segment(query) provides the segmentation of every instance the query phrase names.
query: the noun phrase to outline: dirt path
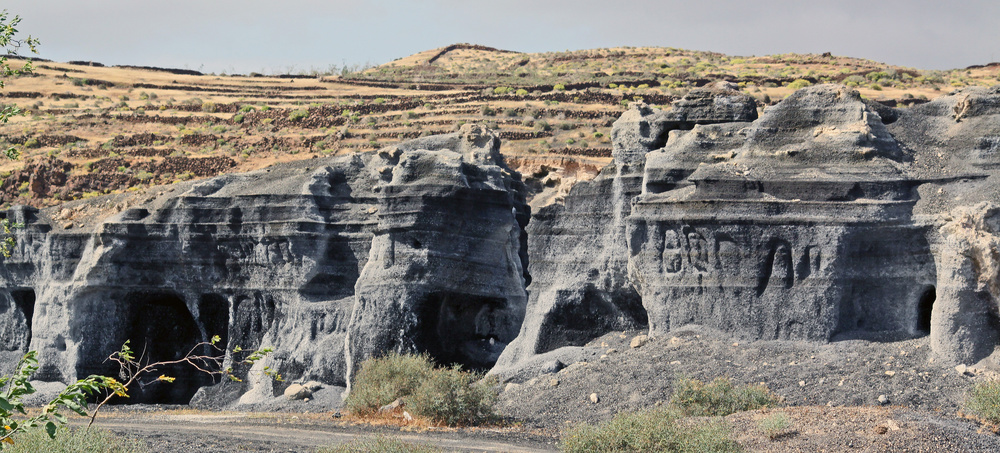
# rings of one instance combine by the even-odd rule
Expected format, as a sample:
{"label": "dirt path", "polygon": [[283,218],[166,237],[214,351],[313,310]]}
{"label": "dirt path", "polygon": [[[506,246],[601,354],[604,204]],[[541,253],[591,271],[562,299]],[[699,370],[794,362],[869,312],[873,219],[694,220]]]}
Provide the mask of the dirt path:
{"label": "dirt path", "polygon": [[[553,441],[542,438],[526,438],[521,434],[505,432],[474,432],[460,431],[438,432],[403,432],[384,429],[361,428],[344,424],[322,423],[315,420],[300,420],[298,416],[290,414],[272,415],[248,414],[173,415],[169,414],[126,416],[116,415],[98,418],[94,425],[114,432],[142,438],[149,444],[151,451],[246,452],[311,452],[320,447],[342,444],[363,436],[380,433],[408,442],[430,444],[448,451],[477,452],[540,452],[557,451]],[[80,419],[72,423],[84,426],[87,421]]]}

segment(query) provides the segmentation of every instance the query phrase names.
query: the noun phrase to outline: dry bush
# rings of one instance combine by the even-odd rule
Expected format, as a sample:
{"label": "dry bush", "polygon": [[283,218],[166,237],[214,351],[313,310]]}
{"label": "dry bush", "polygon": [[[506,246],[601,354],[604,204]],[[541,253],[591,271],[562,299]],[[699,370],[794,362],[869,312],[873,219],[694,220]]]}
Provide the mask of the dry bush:
{"label": "dry bush", "polygon": [[612,420],[595,426],[583,424],[565,431],[561,437],[560,449],[565,452],[676,452],[680,453],[711,452],[725,453],[742,451],[741,447],[733,440],[730,427],[722,420],[710,420],[691,423],[677,423],[684,415],[675,408],[657,408],[636,412],[619,413]]}
{"label": "dry bush", "polygon": [[685,416],[723,416],[738,412],[776,406],[782,403],[781,398],[773,394],[764,385],[754,385],[734,386],[728,378],[720,377],[707,384],[699,380],[684,378],[678,379],[674,387],[674,392],[670,402],[671,406],[677,409]]}

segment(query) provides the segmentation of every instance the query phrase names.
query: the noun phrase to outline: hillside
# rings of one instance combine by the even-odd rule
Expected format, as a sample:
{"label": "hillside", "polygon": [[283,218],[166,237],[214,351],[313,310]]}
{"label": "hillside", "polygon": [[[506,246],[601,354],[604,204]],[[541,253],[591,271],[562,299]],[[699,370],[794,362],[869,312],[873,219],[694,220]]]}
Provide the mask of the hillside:
{"label": "hillside", "polygon": [[22,146],[23,159],[0,164],[2,204],[54,205],[64,201],[240,171],[248,171],[279,162],[376,149],[405,139],[454,131],[465,122],[482,122],[500,131],[509,164],[524,174],[538,206],[563,195],[574,182],[592,178],[610,158],[610,127],[629,101],[640,98],[653,105],[666,106],[694,87],[716,80],[731,80],[763,106],[773,104],[801,86],[831,81],[857,87],[864,96],[897,106],[918,104],[964,86],[996,84],[1000,75],[1000,65],[948,71],[924,71],[846,57],[789,54],[758,57],[739,57],[669,48],[622,48],[528,54],[462,44],[423,52],[361,72],[323,76],[204,75],[193,71],[123,66],[107,67],[91,62],[36,62],[34,74],[9,81],[1,102],[17,104],[29,113],[0,127],[0,141]]}

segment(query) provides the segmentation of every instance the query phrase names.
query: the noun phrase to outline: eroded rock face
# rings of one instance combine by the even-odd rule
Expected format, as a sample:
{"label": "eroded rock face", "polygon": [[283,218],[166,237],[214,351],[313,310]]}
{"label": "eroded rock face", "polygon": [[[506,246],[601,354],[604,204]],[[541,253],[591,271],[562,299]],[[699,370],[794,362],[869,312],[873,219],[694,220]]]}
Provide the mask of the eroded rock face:
{"label": "eroded rock face", "polygon": [[[530,275],[528,314],[520,335],[502,356],[493,372],[510,378],[545,361],[584,355],[559,346],[581,345],[612,328],[647,327],[654,336],[691,324],[710,326],[743,338],[829,341],[844,338],[908,338],[930,334],[936,354],[944,360],[971,363],[991,355],[998,343],[996,207],[976,204],[1000,198],[1000,88],[970,88],[913,109],[896,110],[865,99],[846,87],[823,85],[800,90],[760,116],[728,114],[749,111],[751,103],[719,88],[696,91],[665,113],[635,105],[615,126],[615,160],[594,182],[577,184],[563,205],[547,207],[534,216],[529,227]],[[672,120],[698,118],[698,122],[679,126]]]}
{"label": "eroded rock face", "polygon": [[[16,208],[7,215],[27,225],[18,233],[15,253],[2,265],[0,300],[1,359],[10,364],[28,348],[41,351],[41,380],[69,380],[94,373],[117,375],[104,359],[129,339],[132,348],[151,361],[174,360],[198,343],[219,334],[224,345],[250,350],[267,346],[275,349],[258,367],[268,366],[289,378],[343,385],[349,380],[351,360],[392,351],[429,352],[440,360],[487,369],[520,327],[525,305],[525,258],[523,228],[529,217],[519,176],[505,167],[498,151],[499,141],[492,132],[471,125],[454,134],[415,141],[376,153],[300,162],[251,173],[225,176],[173,186],[142,204],[100,221],[96,227],[64,229],[55,212]],[[183,366],[164,372],[179,379],[172,385],[153,384],[134,391],[133,402],[188,402],[200,387],[215,383],[210,377]],[[269,379],[250,379],[247,384],[215,385],[204,398],[244,398],[281,395],[281,385]],[[59,210],[58,217],[70,216],[85,203]],[[235,365],[244,376],[252,371]]]}
{"label": "eroded rock face", "polygon": [[[1000,341],[1000,213],[1000,88],[969,88],[915,108],[895,110],[864,99],[846,87],[823,85],[800,90],[758,117],[754,100],[722,84],[694,91],[665,111],[637,103],[614,124],[613,161],[595,180],[576,184],[562,203],[544,207],[530,218],[519,176],[504,166],[495,134],[472,125],[455,134],[418,139],[373,153],[308,161],[175,186],[96,224],[73,214],[112,199],[71,203],[54,210],[11,209],[6,216],[27,226],[18,232],[14,254],[0,266],[0,361],[12,365],[27,348],[41,351],[40,380],[67,380],[90,373],[115,374],[103,359],[127,340],[153,360],[169,360],[217,334],[228,347],[276,349],[261,363],[294,380],[346,385],[361,360],[389,351],[429,353],[437,359],[514,378],[555,370],[601,353],[579,347],[610,330],[646,330],[655,337],[688,325],[705,325],[741,338],[827,341],[850,338],[891,339],[930,335],[932,348],[942,360],[967,363],[989,358]],[[171,387],[150,386],[137,393],[134,401],[185,402],[201,389],[199,398],[252,401],[281,394],[283,387],[233,363],[249,383],[217,385],[206,376],[180,368],[166,371],[181,378]]]}
{"label": "eroded rock face", "polygon": [[517,339],[504,352],[494,370],[499,373],[535,355],[567,346],[578,346],[608,331],[646,328],[648,320],[641,296],[629,279],[628,270],[627,218],[632,210],[631,200],[642,192],[644,166],[649,152],[664,145],[669,131],[740,119],[749,121],[756,118],[755,104],[751,97],[729,90],[723,85],[696,90],[679,102],[676,109],[666,112],[636,103],[615,123],[612,133],[614,161],[593,180],[576,184],[566,198],[564,204],[547,206],[534,215],[528,226],[531,284],[528,288],[529,300],[526,320]]}

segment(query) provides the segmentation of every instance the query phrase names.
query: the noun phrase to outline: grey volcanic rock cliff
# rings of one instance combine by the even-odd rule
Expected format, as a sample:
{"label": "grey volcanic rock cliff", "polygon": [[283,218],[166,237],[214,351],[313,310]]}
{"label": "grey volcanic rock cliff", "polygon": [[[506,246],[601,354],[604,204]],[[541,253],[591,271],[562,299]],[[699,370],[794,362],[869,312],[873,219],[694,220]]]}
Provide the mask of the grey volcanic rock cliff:
{"label": "grey volcanic rock cliff", "polygon": [[[826,85],[799,90],[758,117],[744,113],[753,105],[721,87],[695,91],[664,113],[636,105],[614,125],[614,161],[596,180],[576,185],[562,205],[543,208],[528,225],[531,283],[526,320],[520,335],[502,355],[493,372],[514,379],[595,353],[561,346],[581,345],[610,329],[646,327],[653,336],[690,324],[709,326],[748,339],[836,340],[843,338],[907,338],[930,334],[935,353],[944,360],[973,364],[992,354],[1000,338],[997,208],[979,203],[998,200],[1000,157],[1000,89],[969,88],[913,109],[896,110],[865,99],[849,88]],[[694,125],[678,122],[698,118]]]}
{"label": "grey volcanic rock cliff", "polygon": [[282,385],[253,372],[268,366],[288,377],[346,386],[361,360],[391,351],[428,353],[438,360],[518,379],[596,354],[582,345],[611,330],[647,329],[654,337],[693,324],[716,328],[737,338],[827,341],[856,338],[889,340],[929,335],[934,353],[943,360],[964,363],[992,360],[1000,333],[1000,88],[967,88],[918,107],[895,110],[867,100],[848,88],[825,84],[801,90],[759,114],[754,100],[725,83],[694,90],[666,111],[637,103],[613,125],[613,162],[594,180],[576,184],[562,202],[529,214],[520,177],[504,165],[495,133],[467,125],[459,133],[410,141],[372,153],[286,164],[262,171],[174,185],[113,216],[85,222],[73,213],[117,202],[113,196],[41,211],[18,206],[6,216],[23,224],[13,255],[0,265],[0,362],[11,366],[28,348],[41,352],[40,380],[63,381],[93,373],[116,374],[103,359],[127,340],[150,360],[170,360],[217,334],[231,347],[275,349],[255,370],[236,367],[248,382],[217,384],[210,377],[181,367],[165,371],[182,379],[172,386],[151,385],[138,390],[134,402],[257,401],[280,394]]}
{"label": "grey volcanic rock cliff", "polygon": [[612,135],[614,161],[593,180],[575,185],[562,204],[545,207],[535,214],[528,226],[531,284],[528,288],[529,298],[527,319],[518,338],[502,355],[497,365],[498,372],[530,357],[566,346],[578,346],[608,331],[645,328],[648,321],[642,298],[628,277],[628,246],[626,238],[626,219],[631,211],[631,200],[641,193],[647,152],[664,146],[669,131],[694,128],[699,125],[756,119],[756,105],[752,98],[735,91],[729,85],[720,84],[691,92],[666,113],[638,103],[615,122]]}
{"label": "grey volcanic rock cliff", "polygon": [[[351,362],[390,350],[432,353],[441,360],[486,369],[520,328],[525,302],[523,225],[529,220],[520,177],[504,167],[494,133],[468,125],[460,133],[412,141],[377,153],[316,160],[174,186],[142,204],[103,220],[90,231],[63,228],[48,217],[56,214],[21,207],[7,214],[27,226],[18,232],[16,249],[0,270],[4,288],[0,320],[5,364],[30,348],[41,351],[41,380],[68,380],[94,373],[118,374],[104,359],[127,340],[150,361],[175,360],[195,344],[219,334],[228,347],[275,349],[258,367],[270,366],[290,379],[314,379],[339,386],[348,382]],[[211,377],[183,366],[165,371],[180,378],[174,385],[153,384],[136,390],[135,402],[188,402],[199,388],[213,383]],[[280,394],[279,384],[269,379],[250,379],[247,384],[215,385],[204,398],[233,399],[249,391],[244,400]]]}

